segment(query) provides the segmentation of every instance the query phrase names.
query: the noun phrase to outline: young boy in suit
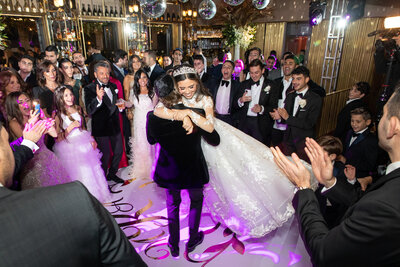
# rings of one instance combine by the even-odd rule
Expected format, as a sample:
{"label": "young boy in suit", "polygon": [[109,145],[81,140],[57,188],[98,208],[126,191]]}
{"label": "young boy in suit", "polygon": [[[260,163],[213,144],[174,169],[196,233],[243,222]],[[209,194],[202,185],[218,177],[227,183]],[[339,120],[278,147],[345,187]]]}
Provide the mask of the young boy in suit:
{"label": "young boy in suit", "polygon": [[350,165],[356,168],[356,177],[359,178],[368,176],[375,171],[376,167],[378,151],[378,141],[376,136],[370,132],[369,127],[371,124],[371,114],[364,108],[358,108],[351,111],[351,124],[352,130],[349,130],[346,136],[344,147],[344,154],[346,165]]}

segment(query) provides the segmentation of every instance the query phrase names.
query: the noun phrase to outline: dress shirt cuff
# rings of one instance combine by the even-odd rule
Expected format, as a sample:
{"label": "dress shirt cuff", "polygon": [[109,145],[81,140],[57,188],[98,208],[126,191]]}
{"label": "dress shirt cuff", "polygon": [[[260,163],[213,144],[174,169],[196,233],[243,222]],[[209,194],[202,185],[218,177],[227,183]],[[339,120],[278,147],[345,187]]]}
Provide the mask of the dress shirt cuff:
{"label": "dress shirt cuff", "polygon": [[102,103],[102,99],[101,101],[97,96],[96,98],[98,102],[97,108],[98,107],[100,107]]}
{"label": "dress shirt cuff", "polygon": [[328,187],[323,187],[321,191],[321,194],[329,190],[335,186],[337,181],[336,177],[335,180],[335,181],[333,185],[327,188]]}
{"label": "dress shirt cuff", "polygon": [[263,113],[264,115],[264,108],[261,104],[260,107],[261,105],[261,111],[258,113],[262,115]]}
{"label": "dress shirt cuff", "polygon": [[244,103],[240,102],[240,99],[238,99],[238,105],[239,107],[243,107],[244,105]]}
{"label": "dress shirt cuff", "polygon": [[22,145],[23,145],[31,149],[34,154],[39,148],[39,147],[33,142],[29,140],[25,139],[24,139],[21,144]]}
{"label": "dress shirt cuff", "polygon": [[356,183],[356,178],[352,180],[347,179],[347,182],[353,185]]}

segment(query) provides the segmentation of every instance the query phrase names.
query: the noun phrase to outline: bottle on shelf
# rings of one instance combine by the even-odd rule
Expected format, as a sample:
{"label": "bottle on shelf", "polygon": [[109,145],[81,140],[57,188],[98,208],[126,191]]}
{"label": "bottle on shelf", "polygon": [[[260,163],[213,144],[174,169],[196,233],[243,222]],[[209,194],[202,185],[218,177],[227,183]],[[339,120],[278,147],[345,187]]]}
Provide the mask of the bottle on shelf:
{"label": "bottle on shelf", "polygon": [[122,5],[120,8],[119,16],[122,17],[123,17]]}
{"label": "bottle on shelf", "polygon": [[4,4],[6,12],[7,11],[12,11],[12,2],[11,1],[13,0],[7,0],[9,1],[5,0]]}
{"label": "bottle on shelf", "polygon": [[96,5],[93,5],[93,10],[92,14],[93,16],[97,16],[97,10]]}
{"label": "bottle on shelf", "polygon": [[56,31],[56,35],[57,39],[61,40],[62,39],[62,35],[60,27],[58,27]]}
{"label": "bottle on shelf", "polygon": [[172,20],[173,22],[176,21],[176,17],[174,12],[172,15]]}
{"label": "bottle on shelf", "polygon": [[33,0],[31,2],[31,7],[30,8],[31,12],[36,13],[37,11],[37,9],[35,5]]}
{"label": "bottle on shelf", "polygon": [[166,17],[168,22],[171,21],[171,18],[169,13],[167,13],[167,17]]}
{"label": "bottle on shelf", "polygon": [[30,7],[29,2],[30,1],[26,0],[24,2],[24,7],[23,8],[24,12],[30,12]]}
{"label": "bottle on shelf", "polygon": [[87,9],[86,14],[87,16],[91,16],[92,15],[92,11],[90,5],[91,4],[86,5],[88,6]]}
{"label": "bottle on shelf", "polygon": [[44,13],[44,10],[43,3],[39,0],[39,5],[38,3],[39,8],[39,12],[42,13]]}
{"label": "bottle on shelf", "polygon": [[73,24],[72,23],[71,35],[72,39],[76,39],[77,38],[75,29]]}
{"label": "bottle on shelf", "polygon": [[105,6],[105,15],[104,13],[105,17],[107,17],[109,16],[108,8],[109,7]]}
{"label": "bottle on shelf", "polygon": [[117,8],[115,5],[114,13],[114,17],[118,17],[118,13]]}
{"label": "bottle on shelf", "polygon": [[81,14],[83,16],[87,15],[86,14],[85,4],[82,3]]}
{"label": "bottle on shelf", "polygon": [[0,1],[0,12],[4,11],[3,10],[4,5],[5,7],[5,3],[1,0]]}
{"label": "bottle on shelf", "polygon": [[67,28],[64,28],[64,29],[62,33],[62,39],[67,39]]}
{"label": "bottle on shelf", "polygon": [[98,5],[98,10],[97,15],[99,16],[103,16],[102,7],[101,5]]}
{"label": "bottle on shelf", "polygon": [[66,29],[66,38],[67,40],[71,40],[72,38],[72,36],[70,31],[68,27]]}
{"label": "bottle on shelf", "polygon": [[18,0],[16,2],[16,4],[14,10],[20,12],[22,12],[22,7],[19,2]]}

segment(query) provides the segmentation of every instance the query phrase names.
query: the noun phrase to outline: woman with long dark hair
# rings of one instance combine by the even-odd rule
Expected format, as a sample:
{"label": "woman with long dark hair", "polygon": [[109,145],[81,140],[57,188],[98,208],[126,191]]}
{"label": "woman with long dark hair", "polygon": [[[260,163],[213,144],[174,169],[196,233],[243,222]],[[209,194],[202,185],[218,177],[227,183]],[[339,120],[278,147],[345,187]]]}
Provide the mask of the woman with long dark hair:
{"label": "woman with long dark hair", "polygon": [[[125,100],[133,102],[134,93],[133,92],[133,88],[135,81],[134,76],[135,78],[135,74],[142,66],[142,62],[139,56],[137,55],[133,55],[129,57],[128,69],[128,73],[125,77],[123,83]],[[133,119],[133,114],[131,109],[127,109],[126,112],[128,118],[131,122]]]}
{"label": "woman with long dark hair", "polygon": [[85,130],[82,108],[75,104],[73,92],[65,86],[62,86],[54,92],[55,99],[54,99],[56,110],[56,126],[59,136],[61,137],[54,147],[54,151],[70,176],[72,180],[77,180],[82,182],[90,192],[100,201],[104,203],[110,200],[109,188],[100,162],[101,154],[94,139],[89,132]]}
{"label": "woman with long dark hair", "polygon": [[[62,165],[54,154],[54,153],[47,149],[44,143],[44,135],[38,142],[39,149],[35,153],[34,158],[29,161],[24,168],[20,176],[21,178],[21,187],[23,190],[37,187],[41,187],[54,185],[71,182],[71,180]],[[31,99],[26,93],[18,92],[14,92],[9,94],[6,100],[6,108],[8,116],[9,124],[8,126],[10,135],[12,141],[22,136],[22,133],[26,123],[30,120],[31,117],[36,116],[35,120],[39,119],[39,114],[32,112],[33,108]],[[48,134],[53,137],[57,137],[55,128],[53,126],[49,128]]]}
{"label": "woman with long dark hair", "polygon": [[6,98],[10,93],[15,92],[20,92],[24,91],[25,87],[25,83],[24,82],[18,73],[10,69],[11,70],[7,70],[0,72],[0,121],[4,122],[5,124],[7,121],[7,115],[5,105]]}
{"label": "woman with long dark hair", "polygon": [[57,67],[53,65],[50,61],[46,60],[40,63],[37,67],[37,79],[39,86],[33,88],[33,95],[34,99],[40,99],[40,105],[44,112],[47,117],[52,117],[52,113],[54,108],[54,92],[60,85],[59,78],[60,80],[60,75]]}
{"label": "woman with long dark hair", "polygon": [[130,143],[131,147],[132,155],[130,160],[131,164],[130,176],[133,178],[149,178],[154,159],[155,151],[154,146],[151,146],[147,141],[146,131],[147,113],[153,110],[158,101],[158,99],[150,85],[149,77],[143,69],[139,69],[135,74],[134,78],[133,95],[132,101],[134,109],[133,132],[133,136]]}
{"label": "woman with long dark hair", "polygon": [[82,84],[80,79],[74,79],[73,74],[74,76],[74,67],[72,62],[67,58],[62,58],[59,62],[59,69],[62,75],[60,75],[60,83],[68,87],[69,86],[72,91],[74,95],[75,100],[75,104],[79,105],[83,108],[84,108],[84,104],[82,96]]}

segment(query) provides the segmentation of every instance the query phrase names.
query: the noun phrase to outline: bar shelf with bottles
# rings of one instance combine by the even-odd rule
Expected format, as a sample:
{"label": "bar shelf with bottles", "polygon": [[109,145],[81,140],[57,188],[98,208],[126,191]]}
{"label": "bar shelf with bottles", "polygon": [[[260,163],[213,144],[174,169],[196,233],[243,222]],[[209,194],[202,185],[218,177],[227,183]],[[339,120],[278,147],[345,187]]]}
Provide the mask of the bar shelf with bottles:
{"label": "bar shelf with bottles", "polygon": [[108,21],[113,20],[118,20],[125,19],[125,13],[124,13],[122,5],[118,6],[119,5],[105,5],[103,1],[103,4],[82,3],[81,5],[79,17],[84,20],[104,20]]}
{"label": "bar shelf with bottles", "polygon": [[46,11],[44,7],[43,2],[40,0],[14,0],[15,4],[14,5],[13,0],[0,0],[0,11],[2,16],[28,16],[35,17],[42,16],[44,15]]}

